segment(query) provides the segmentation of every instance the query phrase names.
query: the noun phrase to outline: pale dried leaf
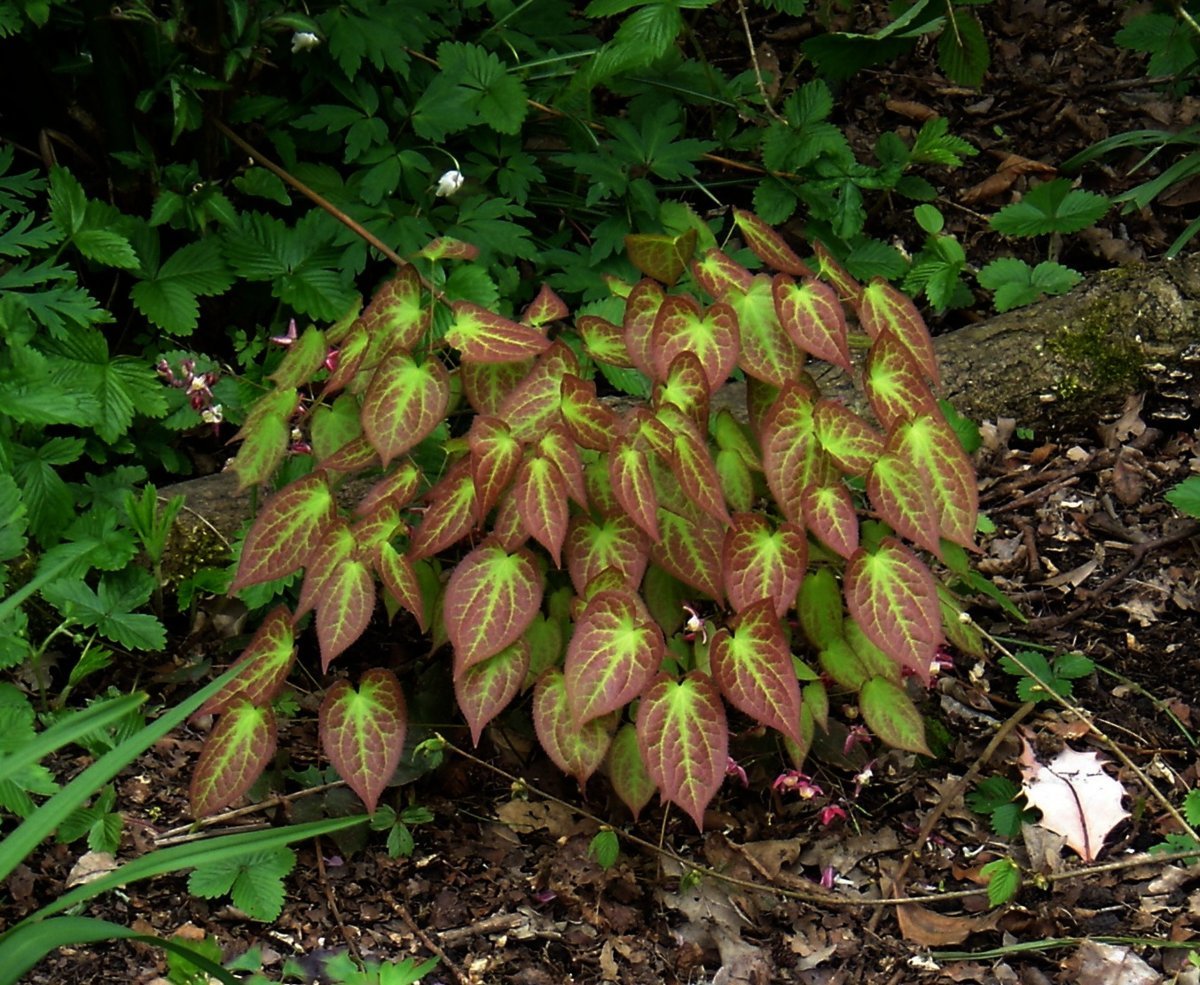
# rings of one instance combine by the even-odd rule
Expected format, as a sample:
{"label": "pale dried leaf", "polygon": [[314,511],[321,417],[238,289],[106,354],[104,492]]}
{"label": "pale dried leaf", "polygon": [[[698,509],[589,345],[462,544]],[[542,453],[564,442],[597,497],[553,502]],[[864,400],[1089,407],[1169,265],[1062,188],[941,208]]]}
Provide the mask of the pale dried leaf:
{"label": "pale dried leaf", "polygon": [[1069,979],[1077,985],[1156,985],[1164,978],[1129,948],[1092,941],[1084,941],[1066,964]]}

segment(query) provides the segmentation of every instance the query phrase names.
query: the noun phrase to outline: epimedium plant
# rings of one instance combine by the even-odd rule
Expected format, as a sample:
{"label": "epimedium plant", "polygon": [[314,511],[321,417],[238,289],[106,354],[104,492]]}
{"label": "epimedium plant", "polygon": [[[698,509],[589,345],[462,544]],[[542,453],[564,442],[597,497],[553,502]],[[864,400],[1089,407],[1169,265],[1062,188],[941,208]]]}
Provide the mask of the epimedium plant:
{"label": "epimedium plant", "polygon": [[[626,251],[644,276],[637,284],[610,279],[612,297],[574,315],[548,287],[516,318],[442,293],[452,265],[470,263],[477,252],[461,240],[436,239],[396,271],[362,312],[298,334],[238,436],[243,443],[233,464],[243,487],[265,484],[280,467],[297,424],[310,434],[314,468],[269,496],[245,538],[231,592],[304,574],[296,603],[271,610],[240,659],[244,673],[204,706],[219,715],[195,769],[190,797],[198,816],[215,811],[247,790],[275,753],[276,728],[271,705],[294,663],[300,621],[312,612],[324,672],[364,634],[381,600],[390,615],[402,610],[450,652],[455,698],[476,743],[491,720],[527,691],[537,736],[551,760],[582,783],[602,767],[635,815],[658,793],[703,825],[704,810],[727,775],[731,709],[778,733],[797,767],[840,699],[853,700],[870,730],[891,746],[926,752],[924,725],[910,688],[929,681],[948,627],[959,625],[956,600],[935,578],[925,555],[961,568],[976,528],[977,495],[972,465],[932,396],[938,373],[928,332],[911,300],[883,281],[858,284],[817,241],[812,267],[755,214],[735,209],[736,230],[749,249],[726,253],[700,219],[681,235],[630,235]],[[378,667],[330,682],[319,712],[322,748],[371,811],[400,761],[406,727],[404,689],[395,667]],[[862,384],[876,424],[821,394],[805,367],[809,355],[852,370],[851,346],[862,343]],[[734,375],[746,378],[746,419],[717,407],[716,394]],[[337,490],[357,476],[375,478],[350,511],[340,508]],[[601,386],[649,398],[616,403],[601,396]],[[850,311],[864,334],[850,333]]]}

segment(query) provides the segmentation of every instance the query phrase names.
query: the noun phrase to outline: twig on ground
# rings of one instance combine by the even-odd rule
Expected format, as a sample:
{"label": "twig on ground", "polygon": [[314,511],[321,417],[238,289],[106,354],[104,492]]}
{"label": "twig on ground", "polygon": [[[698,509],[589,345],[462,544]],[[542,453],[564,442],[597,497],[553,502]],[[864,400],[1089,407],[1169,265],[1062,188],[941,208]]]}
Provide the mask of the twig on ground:
{"label": "twig on ground", "polygon": [[[283,804],[345,785],[344,781],[339,780],[286,794],[282,794],[248,805],[196,820],[188,824],[175,827],[163,832],[155,838],[156,847],[189,841],[210,836],[204,829],[250,814],[262,812]],[[238,831],[251,829],[248,827],[239,827]]]}
{"label": "twig on ground", "polygon": [[342,917],[335,894],[327,876],[321,840],[319,836],[313,839],[319,877],[320,882],[332,915],[346,944],[351,955],[360,967],[364,966],[363,957],[356,940],[350,933]]}
{"label": "twig on ground", "polygon": [[382,895],[412,934],[432,953],[436,955],[461,985],[469,985],[470,978],[463,970],[428,933],[417,924],[407,906],[385,890]]}

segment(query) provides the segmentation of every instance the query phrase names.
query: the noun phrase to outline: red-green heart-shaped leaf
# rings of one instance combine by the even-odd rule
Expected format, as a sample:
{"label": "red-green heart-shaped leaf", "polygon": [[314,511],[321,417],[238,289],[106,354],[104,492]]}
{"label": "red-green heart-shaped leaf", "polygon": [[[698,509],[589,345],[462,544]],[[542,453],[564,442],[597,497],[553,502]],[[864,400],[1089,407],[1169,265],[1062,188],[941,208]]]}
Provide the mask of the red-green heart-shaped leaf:
{"label": "red-green heart-shaped leaf", "polygon": [[802,528],[786,521],[777,530],[763,515],[744,512],[734,514],[726,532],[722,552],[725,591],[730,604],[738,613],[760,599],[769,598],[773,601],[776,615],[782,618],[795,602],[807,561],[807,539]]}
{"label": "red-green heart-shaped leaf", "polygon": [[796,276],[811,276],[812,272],[777,232],[755,214],[739,209],[734,209],[735,222],[751,250],[769,266],[778,271]]}
{"label": "red-green heart-shaped leaf", "polygon": [[248,586],[282,578],[298,570],[321,541],[336,516],[336,505],[323,472],[318,471],[295,481],[273,495],[266,501],[245,539],[237,573],[228,591],[233,594]]}
{"label": "red-green heart-shaped leaf", "polygon": [[856,476],[865,476],[876,459],[884,452],[885,438],[860,416],[837,401],[823,399],[818,401],[814,410],[814,425],[817,438],[823,448],[842,472]]}
{"label": "red-green heart-shaped leaf", "polygon": [[806,527],[816,538],[840,556],[846,558],[850,557],[859,545],[859,527],[858,518],[852,496],[831,466],[823,469],[817,467],[812,470],[809,480],[801,490],[800,505]]}
{"label": "red-green heart-shaped leaf", "polygon": [[717,302],[703,312],[695,301],[684,295],[670,295],[663,299],[656,316],[651,336],[650,356],[654,380],[665,380],[672,360],[682,351],[694,351],[704,369],[710,394],[725,383],[737,362],[738,348],[738,319],[732,307],[722,302]]}
{"label": "red-green heart-shaped leaf", "polygon": [[793,342],[803,350],[818,358],[850,371],[852,367],[849,353],[847,324],[844,310],[835,289],[811,276],[798,285],[788,276],[779,273],[772,282],[772,294],[778,318]]}
{"label": "red-green heart-shaped leaf", "polygon": [[575,321],[576,329],[583,341],[585,349],[590,356],[597,361],[621,368],[633,368],[634,364],[630,358],[626,347],[624,329],[601,317],[593,315],[579,315]]}
{"label": "red-green heart-shaped leaf", "polygon": [[556,566],[561,567],[561,549],[566,536],[568,519],[568,503],[565,480],[556,465],[543,455],[532,455],[525,458],[518,471],[514,489],[518,513],[524,529],[548,551]]}
{"label": "red-green heart-shaped leaf", "polygon": [[583,466],[579,448],[572,439],[565,425],[560,423],[548,427],[537,441],[535,447],[535,453],[554,463],[561,473],[567,495],[582,508],[587,508],[586,490],[583,475]]}
{"label": "red-green heart-shaped leaf", "polygon": [[285,457],[291,431],[291,420],[299,401],[299,395],[295,389],[276,389],[267,394],[255,403],[242,426],[232,440],[243,442],[230,466],[237,475],[239,491],[268,481]]}
{"label": "red-green heart-shaped leaf", "polygon": [[658,524],[661,534],[660,540],[651,546],[651,558],[666,571],[711,599],[720,602],[724,597],[721,553],[724,537],[724,525],[707,514],[692,509],[686,516],[667,509],[658,509]]}
{"label": "red-green heart-shaped leaf", "polygon": [[698,426],[706,430],[709,417],[710,396],[707,377],[698,357],[688,349],[680,352],[672,359],[664,381],[654,389],[654,406],[656,410],[669,405],[674,407],[689,418]]}
{"label": "red-green heart-shaped leaf", "polygon": [[421,288],[419,274],[411,264],[406,264],[397,270],[394,276],[381,285],[355,324],[354,329],[363,331],[370,342],[372,357],[368,357],[367,368],[379,359],[385,351],[411,351],[420,343],[429,323],[429,313],[421,304]]}
{"label": "red-green heart-shaped leaf", "polygon": [[748,606],[732,621],[732,629],[717,630],[709,649],[713,675],[722,692],[732,705],[763,724],[773,728],[795,741],[800,743],[799,725],[801,701],[800,689],[773,599],[765,597]]}
{"label": "red-green heart-shaped leaf", "polygon": [[780,509],[789,521],[802,522],[801,495],[813,467],[813,460],[819,450],[814,433],[813,400],[800,385],[789,383],[779,394],[767,415],[762,428],[763,467],[769,487]]}
{"label": "red-green heart-shaped leaf", "polygon": [[475,488],[475,514],[477,522],[482,522],[498,501],[502,492],[511,484],[521,464],[522,454],[521,444],[513,437],[507,424],[497,418],[481,415],[473,421],[468,437],[472,478]]}
{"label": "red-green heart-shaped leaf", "polygon": [[639,705],[636,726],[639,746],[648,775],[658,788],[663,799],[675,803],[693,818],[699,829],[703,831],[704,811],[723,782],[728,758],[728,726],[720,695],[710,678],[694,672],[679,682],[663,674],[647,690]]}
{"label": "red-green heart-shaped leaf", "polygon": [[873,506],[880,516],[898,533],[920,547],[940,556],[938,515],[930,486],[921,470],[909,460],[892,451],[875,461],[867,482],[867,491]]}
{"label": "red-green heart-shaped leaf", "polygon": [[516,641],[530,624],[541,606],[543,583],[533,558],[526,549],[509,554],[497,544],[485,542],[471,552],[457,565],[447,584],[444,601],[444,618],[447,632],[463,671],[493,655]]}
{"label": "red-green heart-shaped leaf", "polygon": [[479,248],[473,244],[450,237],[438,237],[431,241],[419,251],[417,255],[434,262],[445,259],[468,261],[477,259],[479,255]]}
{"label": "red-green heart-shaped leaf", "polygon": [[676,236],[661,234],[634,234],[626,236],[624,242],[628,258],[641,272],[669,286],[676,282],[694,255],[698,234],[693,227]]}
{"label": "red-green heart-shaped leaf", "polygon": [[727,294],[732,291],[747,291],[753,278],[750,272],[719,249],[710,248],[700,260],[694,262],[692,266],[693,274],[703,289],[716,300],[727,300]]}
{"label": "red-green heart-shaped leaf", "polygon": [[928,682],[931,664],[943,639],[935,581],[928,569],[911,550],[894,538],[886,537],[874,552],[861,548],[848,561],[844,578],[844,588],[848,609],[867,637],[896,662],[907,668],[923,682]]}
{"label": "red-green heart-shaped leaf", "polygon": [[557,341],[539,357],[524,379],[504,399],[496,415],[506,422],[517,439],[523,441],[536,441],[549,426],[560,422],[561,391],[563,378],[569,374],[579,376],[580,369],[577,357],[565,344]]}
{"label": "red-green heart-shaped leaf", "polygon": [[565,680],[562,672],[551,668],[540,677],[534,690],[533,717],[536,734],[545,752],[562,771],[573,776],[582,786],[603,762],[615,730],[615,715],[596,718],[581,726],[577,725],[570,711]]}
{"label": "red-green heart-shaped leaf", "polygon": [[841,301],[856,306],[862,292],[862,286],[833,256],[820,240],[815,240],[812,245],[817,262],[817,276],[835,288]]}
{"label": "red-green heart-shaped leaf", "polygon": [[275,719],[269,704],[258,706],[245,699],[236,699],[224,712],[205,741],[193,774],[189,794],[192,815],[198,818],[210,815],[233,802],[247,791],[259,777],[275,753],[277,734]]}
{"label": "red-green heart-shaped leaf", "polygon": [[512,321],[488,309],[466,301],[456,301],[451,304],[455,319],[445,335],[446,342],[459,350],[464,361],[490,363],[519,361],[543,352],[550,344],[549,340],[539,331]]}
{"label": "red-green heart-shaped leaf", "polygon": [[366,492],[355,509],[356,515],[364,516],[374,511],[384,502],[390,503],[399,510],[409,506],[416,497],[424,481],[424,476],[420,469],[408,458],[393,465],[389,471]]}
{"label": "red-green heart-shaped leaf", "polygon": [[238,699],[243,699],[257,706],[267,705],[281,690],[295,658],[296,653],[291,613],[287,606],[281,604],[273,610],[262,623],[236,662],[238,666],[246,665],[235,678],[202,706],[196,715],[216,714],[225,711]]}
{"label": "red-green heart-shaped leaf", "polygon": [[892,747],[931,756],[925,737],[924,722],[920,713],[902,686],[882,677],[872,677],[862,687],[859,693],[859,704],[865,723],[872,733]]}
{"label": "red-green heart-shaped leaf", "polygon": [[634,367],[650,378],[654,378],[656,361],[653,345],[652,335],[659,310],[666,297],[660,285],[655,280],[643,279],[636,284],[628,295],[623,320],[623,330],[626,352]]}
{"label": "red-green heart-shaped leaf", "polygon": [[873,343],[868,353],[864,378],[864,387],[872,410],[884,428],[890,430],[903,420],[920,414],[933,412],[936,408],[936,402],[913,357],[891,332],[883,332]]}
{"label": "red-green heart-shaped leaf", "polygon": [[360,435],[340,446],[336,451],[324,456],[314,449],[314,454],[321,468],[331,472],[361,472],[373,470],[381,465],[378,454],[365,436]]}
{"label": "red-green heart-shaped leaf", "polygon": [[406,706],[402,689],[394,674],[385,669],[375,668],[363,674],[357,690],[344,679],[337,680],[326,693],[319,710],[319,730],[323,750],[342,778],[362,800],[370,813],[374,812],[379,798],[391,780],[402,757],[407,723]]}
{"label": "red-green heart-shaped leaf", "polygon": [[457,703],[471,731],[473,744],[477,746],[483,730],[519,693],[530,665],[530,643],[523,637],[491,657],[474,665],[455,677],[454,686]]}
{"label": "red-green heart-shaped leaf", "polygon": [[567,318],[570,313],[566,304],[548,285],[543,283],[538,293],[522,314],[522,323],[538,328],[549,323]]}
{"label": "red-green heart-shaped leaf", "polygon": [[617,436],[617,418],[613,411],[598,399],[595,382],[583,380],[571,374],[567,374],[562,381],[560,409],[563,421],[571,437],[579,446],[596,451],[602,451],[608,449]]}
{"label": "red-green heart-shaped leaf", "polygon": [[619,571],[625,583],[635,589],[640,583],[648,561],[649,542],[644,532],[627,516],[618,514],[595,520],[583,514],[578,514],[570,519],[565,547],[566,565],[576,591],[581,594],[592,580],[603,570],[612,569]]}
{"label": "red-green heart-shaped leaf", "polygon": [[309,326],[299,337],[288,346],[281,361],[273,373],[268,376],[279,389],[294,389],[307,385],[320,368],[326,357],[327,347],[324,334],[314,326]]}
{"label": "red-green heart-shaped leaf", "polygon": [[387,466],[393,458],[416,446],[444,420],[450,397],[449,377],[439,361],[432,357],[419,362],[406,352],[393,350],[382,361],[372,377],[363,400],[362,421],[364,432]]}
{"label": "red-green heart-shaped leaf", "polygon": [[648,804],[656,789],[655,783],[649,776],[639,748],[636,729],[632,724],[626,723],[620,727],[613,739],[607,754],[606,771],[615,792],[631,811],[636,821],[641,810]]}
{"label": "red-green heart-shaped leaf", "polygon": [[464,459],[457,463],[428,493],[429,504],[411,540],[409,554],[414,559],[432,557],[461,540],[474,529],[476,513],[476,492],[468,461]]}
{"label": "red-green heart-shaped leaf", "polygon": [[376,599],[375,586],[370,568],[362,561],[352,558],[341,562],[322,585],[322,594],[316,605],[316,626],[322,661],[322,671],[327,670],[331,662],[358,639],[370,623]]}
{"label": "red-green heart-shaped leaf", "polygon": [[378,545],[375,554],[374,567],[384,587],[394,601],[414,616],[422,633],[427,631],[424,600],[415,569],[411,561],[388,543]]}
{"label": "red-green heart-shaped leaf", "polygon": [[609,454],[609,477],[613,495],[623,511],[655,542],[660,538],[657,517],[657,497],[647,456],[636,444],[633,436],[626,436],[617,440]]}
{"label": "red-green heart-shaped leaf", "polygon": [[841,638],[844,613],[843,597],[835,576],[829,568],[821,567],[808,572],[801,584],[796,603],[797,614],[805,634],[811,644],[818,649],[828,646],[832,640]]}
{"label": "red-green heart-shaped leaf", "polygon": [[873,340],[886,332],[892,334],[912,356],[924,379],[938,386],[940,379],[936,357],[928,328],[911,298],[882,278],[875,278],[863,289],[858,305],[859,322]]}
{"label": "red-green heart-shaped leaf", "polygon": [[338,518],[328,528],[320,544],[310,554],[306,560],[306,570],[294,617],[298,619],[316,606],[323,594],[325,583],[330,579],[340,563],[356,553],[357,547],[352,531],[344,520]]}
{"label": "red-green heart-shaped leaf", "polygon": [[513,390],[524,381],[534,364],[532,359],[499,363],[460,363],[459,374],[464,393],[473,410],[478,414],[497,415],[504,401]]}
{"label": "red-green heart-shaped leaf", "polygon": [[723,299],[735,310],[740,331],[740,350],[737,363],[747,374],[780,388],[799,377],[805,367],[806,354],[793,340],[779,319],[773,294],[771,277],[760,273],[751,280],[745,290],[731,289]]}
{"label": "red-green heart-shaped leaf", "polygon": [[564,671],[569,706],[577,724],[582,725],[623,707],[640,695],[658,671],[665,648],[665,643],[660,629],[650,618],[644,607],[627,591],[602,591],[591,598],[578,620],[567,648]]}
{"label": "red-green heart-shaped leaf", "polygon": [[[366,362],[368,351],[373,348],[373,340],[369,331],[357,320],[338,344],[336,363],[324,382],[322,389],[323,396],[327,398],[346,388],[358,374],[371,368]],[[380,343],[379,355],[385,347]]]}
{"label": "red-green heart-shaped leaf", "polygon": [[728,524],[729,516],[726,508],[720,480],[703,434],[691,420],[670,404],[659,409],[658,418],[672,433],[673,441],[670,467],[679,484],[680,489],[692,504],[721,523]]}
{"label": "red-green heart-shaped leaf", "polygon": [[898,456],[915,464],[929,485],[937,514],[939,534],[946,539],[966,547],[973,546],[978,512],[978,489],[974,470],[954,431],[938,411],[916,416],[898,426],[889,439],[888,445]]}

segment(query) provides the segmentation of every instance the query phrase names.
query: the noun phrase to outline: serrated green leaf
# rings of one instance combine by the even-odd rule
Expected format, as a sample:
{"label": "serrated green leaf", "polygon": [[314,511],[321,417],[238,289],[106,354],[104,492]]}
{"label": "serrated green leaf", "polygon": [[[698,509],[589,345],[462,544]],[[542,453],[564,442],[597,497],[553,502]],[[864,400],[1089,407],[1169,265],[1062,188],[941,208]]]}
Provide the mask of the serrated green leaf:
{"label": "serrated green leaf", "polygon": [[1043,183],[1030,190],[1021,201],[1005,207],[991,217],[990,224],[994,230],[1005,235],[1025,237],[1055,233],[1074,233],[1092,225],[1107,213],[1111,205],[1109,199],[1101,195],[1074,188],[1068,178],[1058,178]]}
{"label": "serrated green leaf", "polygon": [[606,771],[617,795],[630,810],[636,820],[642,809],[648,804],[656,789],[654,781],[649,777],[640,751],[636,728],[627,722],[617,732],[609,749],[606,762]]}
{"label": "serrated green leaf", "polygon": [[902,686],[884,677],[873,676],[864,683],[859,692],[859,704],[864,721],[873,734],[892,747],[928,755],[932,755],[926,742],[924,722],[919,712]]}
{"label": "serrated green leaf", "polygon": [[988,879],[987,888],[989,904],[994,907],[1001,906],[1014,898],[1021,885],[1021,870],[1011,858],[1000,858],[985,864],[980,871],[980,875]]}
{"label": "serrated green leaf", "polygon": [[1164,495],[1164,499],[1180,512],[1188,516],[1200,518],[1200,476],[1191,476],[1174,486]]}
{"label": "serrated green leaf", "polygon": [[283,878],[291,872],[296,862],[295,852],[283,846],[267,851],[250,853],[241,857],[202,865],[193,870],[188,881],[188,891],[198,897],[213,899],[229,893],[234,905],[252,919],[268,922],[276,920],[282,911],[284,900]]}

